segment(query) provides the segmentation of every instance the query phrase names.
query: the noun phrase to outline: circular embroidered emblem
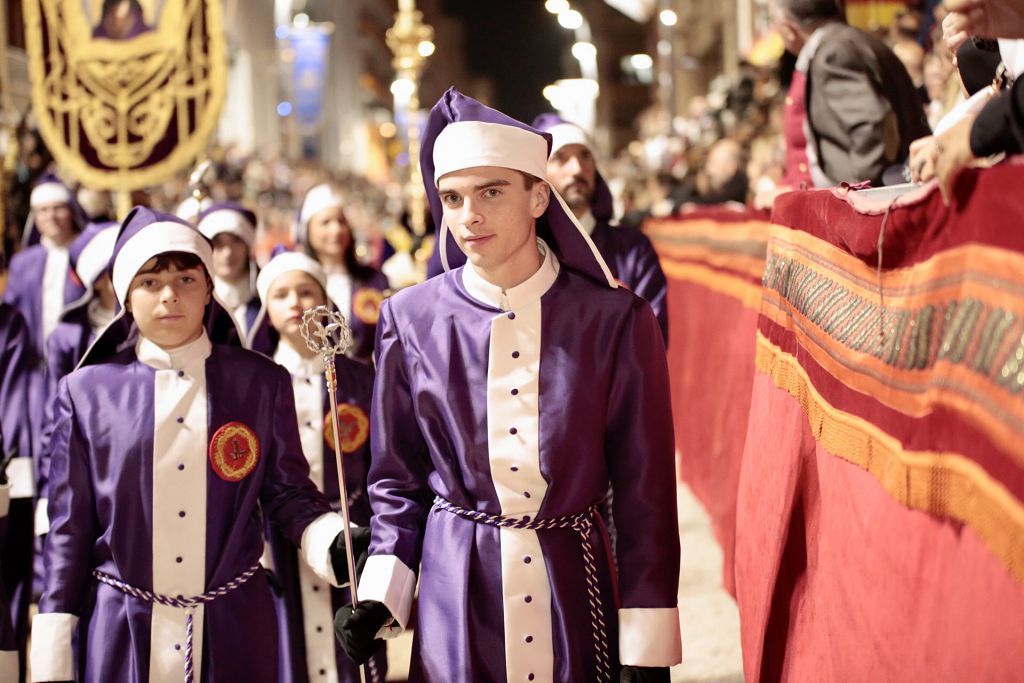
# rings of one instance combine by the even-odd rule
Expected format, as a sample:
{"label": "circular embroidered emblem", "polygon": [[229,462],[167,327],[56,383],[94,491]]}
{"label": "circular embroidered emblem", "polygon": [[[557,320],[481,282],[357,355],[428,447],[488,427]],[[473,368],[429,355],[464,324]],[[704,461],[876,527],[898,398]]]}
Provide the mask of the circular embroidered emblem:
{"label": "circular embroidered emblem", "polygon": [[[348,403],[343,403],[338,406],[338,419],[341,436],[341,450],[348,455],[358,450],[366,443],[369,433],[369,419],[365,412],[358,406]],[[333,449],[335,448],[334,436],[331,421],[331,417],[329,413],[325,416],[323,431],[326,443]]]}
{"label": "circular embroidered emblem", "polygon": [[379,290],[371,288],[364,288],[356,291],[353,300],[352,309],[355,316],[363,323],[369,325],[376,325],[379,320],[381,306],[383,299],[383,293]]}
{"label": "circular embroidered emblem", "polygon": [[242,422],[234,421],[221,426],[214,434],[209,447],[209,457],[212,468],[221,479],[230,482],[237,482],[252,472],[259,460],[260,455],[259,442],[253,430]]}

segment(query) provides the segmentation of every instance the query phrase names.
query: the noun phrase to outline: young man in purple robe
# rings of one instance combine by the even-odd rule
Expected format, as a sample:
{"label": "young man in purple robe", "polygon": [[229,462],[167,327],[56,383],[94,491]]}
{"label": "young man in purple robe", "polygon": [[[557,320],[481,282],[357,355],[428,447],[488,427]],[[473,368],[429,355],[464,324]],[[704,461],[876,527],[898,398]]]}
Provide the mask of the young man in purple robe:
{"label": "young man in purple robe", "polygon": [[258,354],[210,341],[203,323],[210,316],[227,316],[211,289],[211,245],[197,230],[178,219],[136,207],[124,221],[115,244],[110,273],[122,312],[102,332],[80,363],[59,385],[50,446],[49,509],[50,529],[45,548],[47,582],[32,629],[31,665],[33,681],[128,682],[276,683],[278,674],[276,619],[267,580],[258,563],[263,549],[263,515],[269,518],[323,580],[335,585],[348,581],[341,519],[311,481],[301,447],[288,372]]}
{"label": "young man in purple robe", "polygon": [[[302,311],[328,303],[325,274],[318,263],[302,253],[284,252],[267,263],[256,282],[262,306],[255,324],[269,329],[258,337],[269,342],[263,352],[290,372],[303,453],[310,467],[311,479],[336,508],[341,506],[330,409],[322,357],[309,349],[301,335]],[[334,637],[332,626],[335,610],[351,600],[346,589],[332,588],[310,570],[278,529],[271,527],[267,532],[271,553],[271,566],[279,583],[278,616],[281,638],[281,683],[303,683],[310,681],[359,682],[359,669],[344,653]],[[367,534],[371,514],[366,492],[366,477],[370,462],[369,415],[373,381],[372,367],[341,355],[334,357],[338,383],[336,398],[341,436],[339,445],[344,458],[349,508],[353,523],[362,527],[352,532]],[[370,682],[383,682],[386,671],[386,653],[381,652],[370,662]]]}
{"label": "young man in purple robe", "polygon": [[[681,654],[677,601],[679,559],[673,438],[664,344],[648,303],[616,284],[597,249],[558,194],[543,180],[551,138],[451,89],[433,109],[427,122],[421,164],[442,245],[449,229],[468,258],[467,265],[396,294],[384,303],[378,335],[371,433],[370,503],[373,509],[371,553],[359,582],[359,606],[339,609],[334,628],[350,655],[359,661],[375,649],[377,638],[391,637],[408,627],[417,571],[420,584],[410,681],[665,681]],[[607,538],[596,508],[610,487],[615,491],[618,573],[613,572]]]}
{"label": "young man in purple robe", "polygon": [[252,249],[256,239],[257,218],[254,213],[237,203],[228,202],[212,205],[199,215],[197,228],[213,244],[214,288],[220,300],[226,304],[244,339],[251,329],[260,309],[260,301],[256,291],[257,266],[252,256]]}

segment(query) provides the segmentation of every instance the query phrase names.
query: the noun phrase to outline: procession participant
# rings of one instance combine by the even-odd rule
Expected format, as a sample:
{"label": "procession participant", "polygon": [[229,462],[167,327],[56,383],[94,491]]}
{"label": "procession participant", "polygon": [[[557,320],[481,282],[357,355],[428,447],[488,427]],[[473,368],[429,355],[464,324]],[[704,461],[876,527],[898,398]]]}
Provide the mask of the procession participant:
{"label": "procession participant", "polygon": [[114,222],[91,223],[71,244],[69,252],[71,277],[67,288],[69,303],[64,307],[58,323],[46,341],[47,379],[53,396],[60,379],[72,371],[100,332],[113,320],[117,311],[117,301],[110,278],[109,264],[118,232],[118,224]]}
{"label": "procession participant", "polygon": [[343,196],[328,184],[320,184],[309,190],[300,209],[295,227],[295,244],[309,256],[317,260],[327,274],[327,294],[351,326],[354,342],[349,354],[352,358],[368,362],[373,352],[374,340],[384,291],[389,287],[386,277],[374,268],[360,263],[356,257],[356,246],[351,227],[345,214]]}
{"label": "procession participant", "polygon": [[244,337],[252,327],[260,307],[260,300],[256,293],[256,279],[258,272],[252,252],[256,237],[257,219],[255,213],[236,203],[222,203],[212,205],[199,215],[197,229],[213,243],[214,289],[220,300],[225,304]]}
{"label": "procession participant", "polygon": [[198,680],[213,683],[239,681],[277,683],[277,625],[270,590],[258,562],[263,547],[262,516],[278,526],[319,576],[336,586],[348,580],[342,520],[309,479],[309,467],[302,456],[288,372],[260,355],[211,341],[203,322],[211,316],[226,316],[211,287],[212,249],[200,232],[174,217],[136,207],[121,225],[111,262],[112,280],[121,310],[86,353],[78,369],[60,381],[50,446],[49,513],[51,525],[45,549],[47,581],[33,625],[30,660],[33,681],[125,682]]}
{"label": "procession participant", "polygon": [[[322,356],[308,349],[301,333],[303,311],[327,304],[326,276],[319,264],[304,254],[284,252],[271,260],[261,272],[256,284],[263,305],[256,322],[269,328],[268,354],[291,375],[302,450],[310,467],[310,478],[337,509],[340,498],[333,432]],[[268,527],[267,533],[272,553],[272,566],[280,587],[278,616],[281,639],[281,682],[330,681],[354,682],[359,680],[358,668],[345,654],[333,636],[333,615],[340,606],[351,601],[347,589],[333,589],[301,562],[294,548],[276,528]],[[350,514],[360,533],[367,533],[371,514],[366,492],[366,476],[369,466],[369,413],[374,373],[369,366],[341,355],[335,357],[338,386],[336,398],[341,436],[339,447],[344,454]],[[386,653],[380,653],[372,662],[372,679],[382,681],[386,669]]]}
{"label": "procession participant", "polygon": [[213,205],[213,201],[207,196],[199,198],[193,195],[189,195],[180,202],[175,209],[175,216],[193,225],[197,224],[200,214]]}
{"label": "procession participant", "polygon": [[545,113],[533,120],[533,127],[552,135],[552,150],[547,163],[547,179],[556,191],[561,194],[579,222],[589,233],[619,283],[649,302],[656,315],[667,346],[668,334],[667,284],[656,253],[648,237],[636,229],[612,226],[612,195],[597,166],[592,144],[584,130],[576,125],[565,121],[555,113]]}
{"label": "procession participant", "polygon": [[[66,290],[70,303],[65,306],[60,321],[46,341],[47,395],[36,475],[38,497],[34,522],[34,532],[37,537],[46,534],[48,529],[46,484],[49,464],[47,447],[52,427],[53,404],[52,397],[56,395],[59,381],[76,367],[91,344],[116,315],[117,301],[109,275],[109,264],[118,232],[118,225],[115,221],[88,225],[69,248],[70,275]],[[36,592],[40,592],[43,573],[40,558],[36,558]]]}
{"label": "procession participant", "polygon": [[[599,252],[559,195],[544,180],[550,137],[450,89],[429,114],[420,161],[434,219],[443,233],[451,229],[469,264],[396,293],[381,309],[371,421],[370,503],[373,509],[371,552],[360,580],[358,606],[339,609],[334,626],[347,652],[358,661],[410,625],[410,609],[419,570],[419,592],[410,681],[594,681],[620,680],[669,681],[668,667],[681,660],[678,608],[679,541],[675,500],[673,432],[664,344],[649,304],[615,283]],[[611,485],[615,493],[617,581],[597,505]]]}
{"label": "procession participant", "polygon": [[[0,440],[0,456],[9,504],[4,524],[7,528],[6,540],[0,543],[0,579],[6,599],[0,606],[0,625],[9,624],[11,630],[5,634],[6,627],[0,626],[0,650],[16,649],[14,676],[0,680],[24,681],[24,650],[28,633],[28,614],[32,583],[33,516],[33,468],[31,460],[33,431],[30,413],[27,409],[31,380],[32,355],[29,330],[21,314],[12,306],[0,301],[0,426],[4,435]],[[0,277],[6,270],[4,257],[0,254]],[[6,656],[0,652],[0,661]]]}
{"label": "procession participant", "polygon": [[10,259],[10,270],[7,289],[4,293],[4,301],[16,307],[29,325],[32,347],[38,358],[42,359],[45,348],[45,340],[57,325],[65,303],[65,288],[69,267],[69,246],[86,224],[74,202],[70,189],[54,176],[48,175],[41,178],[30,194],[30,213],[25,226],[22,239],[23,249]]}

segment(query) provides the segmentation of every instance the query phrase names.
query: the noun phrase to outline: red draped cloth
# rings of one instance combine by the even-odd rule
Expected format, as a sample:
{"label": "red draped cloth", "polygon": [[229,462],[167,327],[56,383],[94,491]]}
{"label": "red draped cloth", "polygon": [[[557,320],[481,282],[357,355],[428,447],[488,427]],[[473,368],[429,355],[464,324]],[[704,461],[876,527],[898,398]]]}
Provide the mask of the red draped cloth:
{"label": "red draped cloth", "polygon": [[790,681],[1010,682],[1024,680],[1024,218],[1024,162],[1013,160],[991,169],[969,171],[956,185],[954,203],[946,209],[936,189],[906,196],[889,206],[864,204],[855,192],[836,190],[797,191],[777,199],[770,235],[754,353],[756,367],[736,505],[735,570],[747,683]]}
{"label": "red draped cloth", "polygon": [[668,284],[670,339],[668,360],[671,378],[676,440],[682,476],[711,516],[712,528],[724,553],[723,584],[733,593],[733,553],[736,525],[736,496],[754,368],[754,343],[768,230],[767,217],[760,213],[709,208],[669,218],[648,220],[644,227],[658,253]]}

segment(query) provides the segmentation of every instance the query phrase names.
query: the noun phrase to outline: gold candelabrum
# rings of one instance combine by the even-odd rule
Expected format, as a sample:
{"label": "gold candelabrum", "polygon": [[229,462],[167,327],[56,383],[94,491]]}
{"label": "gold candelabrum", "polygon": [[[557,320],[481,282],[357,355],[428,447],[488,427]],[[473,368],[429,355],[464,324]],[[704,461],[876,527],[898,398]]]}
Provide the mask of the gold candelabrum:
{"label": "gold candelabrum", "polygon": [[416,236],[423,236],[426,231],[424,211],[425,193],[419,164],[420,146],[420,133],[417,113],[419,109],[418,89],[420,76],[429,51],[423,50],[422,45],[432,45],[433,29],[422,22],[422,12],[415,9],[415,0],[399,0],[399,8],[395,16],[395,23],[386,33],[387,44],[394,54],[393,64],[396,74],[396,82],[405,81],[412,86],[405,85],[409,97],[401,97],[402,88],[392,88],[396,95],[395,118],[397,123],[400,112],[404,110],[407,129],[409,168],[409,174],[407,192],[410,223]]}

